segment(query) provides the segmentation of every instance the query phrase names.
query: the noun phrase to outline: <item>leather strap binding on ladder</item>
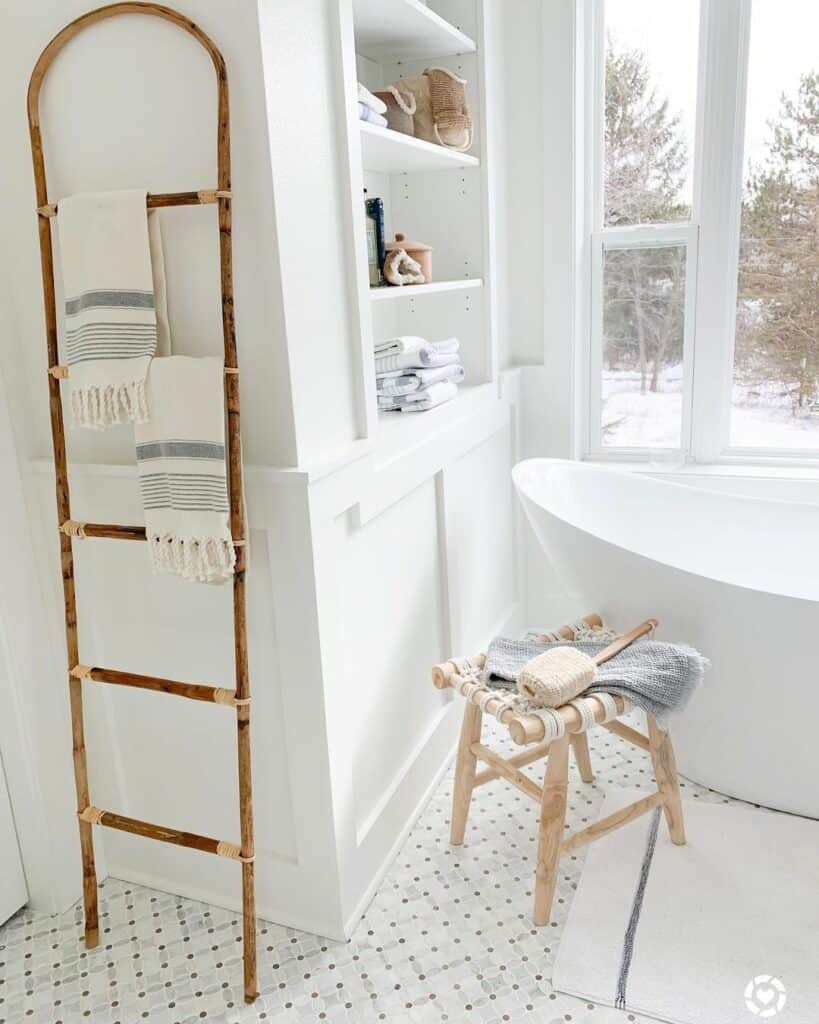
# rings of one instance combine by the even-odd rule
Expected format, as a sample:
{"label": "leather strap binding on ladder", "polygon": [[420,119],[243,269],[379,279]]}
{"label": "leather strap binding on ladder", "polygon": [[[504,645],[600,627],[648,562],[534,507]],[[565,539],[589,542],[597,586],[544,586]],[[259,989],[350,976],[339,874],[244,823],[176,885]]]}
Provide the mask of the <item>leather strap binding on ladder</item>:
{"label": "leather strap binding on ladder", "polygon": [[[86,946],[93,949],[99,942],[97,892],[92,833],[93,824],[108,827],[237,860],[242,865],[244,965],[244,992],[247,1003],[257,997],[253,824],[250,746],[250,700],[246,636],[245,551],[238,372],[233,313],[230,156],[228,87],[224,59],[215,45],[198,26],[175,10],[152,3],[122,2],[90,11],[65,26],[44,49],[34,68],[28,89],[28,114],[36,190],[49,370],[48,378],[64,600],[74,765],[82,859]],[[39,117],[39,98],[44,76],[57,54],[80,30],[119,14],[144,14],[166,20],[192,35],[210,55],[217,77],[217,188],[178,193],[148,194],[148,207],[216,204],[218,208],[224,348],[230,526],[236,550],[233,586],[235,669],[235,690],[156,678],[81,664],[78,647],[72,542],[92,537],[114,539],[145,540],[145,527],[75,522],[71,517],[68,475],[60,382],[67,375],[58,364],[57,322],[50,218],[56,214],[56,204],[49,203]],[[236,708],[239,788],[240,845],[130,818],[93,806],[90,801],[84,736],[82,679],[155,691]]]}

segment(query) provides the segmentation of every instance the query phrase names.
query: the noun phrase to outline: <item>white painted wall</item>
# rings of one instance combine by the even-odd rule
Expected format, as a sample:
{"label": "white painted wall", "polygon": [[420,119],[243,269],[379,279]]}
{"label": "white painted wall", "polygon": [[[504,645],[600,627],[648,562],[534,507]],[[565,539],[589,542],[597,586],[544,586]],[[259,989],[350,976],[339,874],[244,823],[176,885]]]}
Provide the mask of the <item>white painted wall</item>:
{"label": "white painted wall", "polygon": [[[50,198],[76,191],[144,186],[154,191],[195,189],[215,185],[215,79],[208,55],[191,37],[159,19],[130,15],[108,20],[77,36],[61,54],[48,74],[40,101]],[[254,0],[239,0],[228,5],[216,0],[184,0],[176,5],[218,40],[230,70],[235,238],[234,252],[237,337],[243,374],[244,451],[249,462],[293,464],[296,456],[286,347],[283,343],[287,306],[278,272],[277,231],[270,175],[275,149],[269,142],[259,23]],[[50,455],[50,441],[42,375],[46,368],[37,237],[25,101],[30,70],[45,43],[64,24],[88,8],[86,0],[45,0],[35,5],[19,5],[6,13],[5,32],[8,41],[0,71],[0,115],[4,129],[4,186],[1,200],[7,236],[15,241],[0,251],[0,266],[9,285],[9,325],[0,342],[13,416],[28,458]],[[171,298],[170,309],[176,352],[220,353],[222,349],[218,297],[218,240],[214,207],[162,211]],[[71,434],[70,455],[74,460],[130,463],[133,456],[126,428],[96,436]],[[277,58],[279,65],[288,57],[296,69],[309,61],[284,48]]]}
{"label": "white painted wall", "polygon": [[[403,425],[364,442],[367,381],[362,377],[356,283],[346,270],[356,258],[347,172],[339,5],[332,0],[246,0],[228,5],[209,0],[179,3],[224,50],[231,84],[236,302],[250,535],[249,614],[259,911],[265,917],[334,937],[347,933],[453,752],[457,707],[429,684],[429,665],[451,654],[478,651],[495,631],[523,624],[510,467],[517,455],[520,390],[499,381],[443,418],[430,414],[428,433],[409,444]],[[12,473],[19,458],[27,505],[17,496],[19,518],[27,523],[29,546],[19,545],[37,583],[15,610],[30,631],[43,618],[47,640],[29,653],[37,680],[25,692],[24,737],[0,742],[28,743],[32,779],[9,779],[13,797],[28,786],[65,852],[64,887],[46,901],[30,886],[35,904],[54,910],[79,895],[59,580],[47,417],[41,296],[24,102],[28,73],[43,43],[84,4],[45,0],[34,10],[17,10],[6,28],[16,42],[0,74],[3,135],[10,140],[4,212],[16,243],[0,254],[10,293],[0,358],[17,444],[7,452]],[[156,191],[213,184],[210,69],[187,38],[165,25],[128,17],[80,36],[60,59],[44,96],[44,127],[53,198],[80,187],[111,188],[147,184]],[[86,693],[92,799],[126,814],[234,840],[237,834],[233,720],[227,710],[88,683]],[[231,639],[228,592],[150,576],[141,546],[88,541],[76,544],[81,655],[84,661],[202,682],[230,683]],[[164,218],[172,319],[178,351],[219,351],[213,209],[172,211]],[[239,882],[235,864],[98,828],[100,871],[238,908]],[[73,512],[80,519],[138,523],[141,514],[129,434],[126,430],[70,438]],[[25,863],[49,863],[36,819],[21,838]],[[88,125],[136,125],[136,140],[94,141]],[[481,331],[474,349],[476,375],[488,380],[494,366]],[[468,32],[473,0],[450,0]],[[120,59],[125,37],[129,54],[148,53],[147,64]],[[113,84],[101,91],[93,68]]]}
{"label": "white painted wall", "polygon": [[[71,732],[64,661],[65,639],[57,630],[58,622],[50,598],[54,579],[43,584],[35,554],[35,539],[26,502],[5,387],[0,379],[0,470],[4,482],[0,492],[0,563],[4,567],[0,581],[0,739],[0,757],[3,761],[20,852],[23,857],[28,893],[33,904],[50,912],[63,909],[76,897],[81,868],[74,811],[76,807],[71,765]],[[54,541],[53,527],[48,540]]]}
{"label": "white painted wall", "polygon": [[0,925],[7,920],[26,903],[28,897],[15,824],[4,772],[0,761]]}

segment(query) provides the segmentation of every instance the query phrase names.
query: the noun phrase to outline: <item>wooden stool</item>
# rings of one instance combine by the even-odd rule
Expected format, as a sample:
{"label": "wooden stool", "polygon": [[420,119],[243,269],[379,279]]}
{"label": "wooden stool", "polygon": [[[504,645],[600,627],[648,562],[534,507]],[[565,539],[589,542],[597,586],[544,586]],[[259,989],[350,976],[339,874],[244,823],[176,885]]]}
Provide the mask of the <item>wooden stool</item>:
{"label": "wooden stool", "polygon": [[[455,846],[463,843],[473,789],[501,777],[540,805],[540,811],[533,919],[536,926],[549,924],[560,855],[576,850],[626,824],[662,805],[673,844],[686,844],[676,765],[670,736],[647,714],[648,736],[617,720],[630,709],[624,698],[612,695],[583,697],[556,710],[566,731],[559,738],[548,740],[544,720],[538,715],[515,712],[512,698],[485,688],[476,678],[486,659],[483,654],[470,659],[455,659],[432,667],[433,684],[439,689],[452,688],[466,699],[456,759],[450,841]],[[594,723],[651,754],[657,791],[564,838],[570,745],[583,782],[593,781],[586,728]],[[527,748],[509,758],[502,758],[480,742],[484,711],[494,715],[508,728],[514,742]],[[542,788],[519,769],[548,756]],[[566,625],[557,632],[566,640],[574,639],[574,630]],[[600,616],[591,615],[582,620],[594,628],[601,626]],[[487,766],[478,772],[478,760]]]}

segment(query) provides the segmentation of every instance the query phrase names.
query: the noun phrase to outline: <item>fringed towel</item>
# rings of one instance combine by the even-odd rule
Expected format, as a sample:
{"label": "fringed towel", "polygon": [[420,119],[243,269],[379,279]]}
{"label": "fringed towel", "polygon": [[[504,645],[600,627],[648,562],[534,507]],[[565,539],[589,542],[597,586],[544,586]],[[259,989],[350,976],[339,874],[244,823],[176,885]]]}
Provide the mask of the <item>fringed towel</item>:
{"label": "fringed towel", "polygon": [[[153,220],[150,241],[144,189],[114,192],[78,194],[59,200],[57,216],[65,303],[65,346],[70,375],[72,417],[75,425],[101,429],[118,422],[144,422],[148,415],[145,394],[145,382],[149,363],[157,348],[157,308],[154,284],[154,272],[162,278],[163,268],[158,218]],[[164,302],[164,280],[159,294]]]}
{"label": "fringed towel", "polygon": [[[666,726],[670,716],[684,709],[700,682],[709,664],[707,659],[688,646],[641,639],[598,667],[594,681],[583,694],[588,695],[597,691],[621,696],[655,717],[662,727]],[[514,689],[521,670],[528,661],[547,650],[559,647],[574,648],[592,657],[604,649],[606,643],[584,641],[551,643],[530,638],[517,640],[500,637],[490,642],[482,677],[488,686]]]}
{"label": "fringed towel", "polygon": [[155,572],[170,572],[198,582],[221,583],[231,578],[236,557],[230,533],[225,454],[223,362],[217,358],[174,356],[153,360],[148,377],[147,400],[151,416],[149,422],[135,426],[138,469],[152,567]]}

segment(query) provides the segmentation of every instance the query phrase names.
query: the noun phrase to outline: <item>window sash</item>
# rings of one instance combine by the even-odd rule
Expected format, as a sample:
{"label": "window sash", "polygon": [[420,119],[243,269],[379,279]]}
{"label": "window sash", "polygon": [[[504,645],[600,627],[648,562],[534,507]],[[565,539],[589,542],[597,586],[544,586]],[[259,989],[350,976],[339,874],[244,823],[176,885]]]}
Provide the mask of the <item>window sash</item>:
{"label": "window sash", "polygon": [[[682,223],[603,228],[593,233],[591,244],[591,298],[588,411],[588,454],[595,459],[645,458],[671,451],[690,452],[692,420],[693,349],[696,301],[698,230],[697,225]],[[685,296],[683,314],[683,378],[681,431],[679,448],[667,449],[662,448],[602,446],[602,383],[604,316],[604,265],[606,252],[682,245],[685,249]]]}

